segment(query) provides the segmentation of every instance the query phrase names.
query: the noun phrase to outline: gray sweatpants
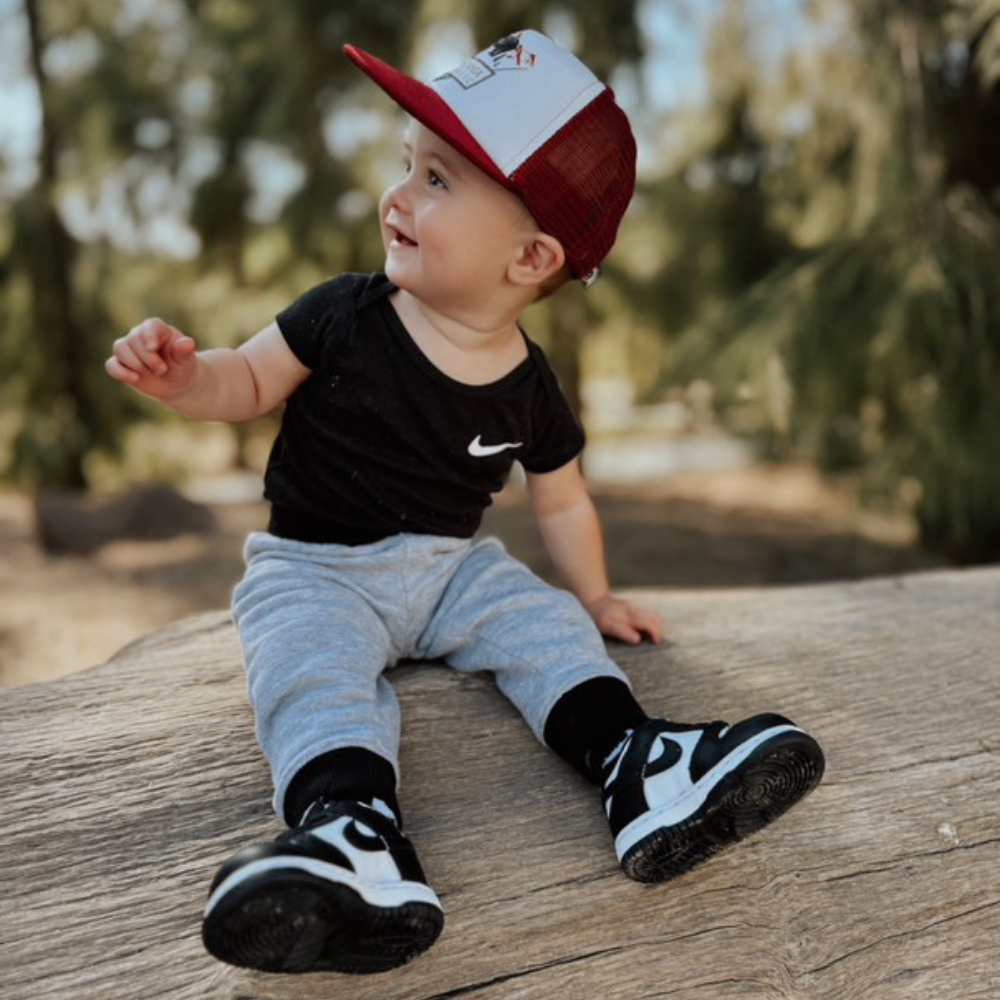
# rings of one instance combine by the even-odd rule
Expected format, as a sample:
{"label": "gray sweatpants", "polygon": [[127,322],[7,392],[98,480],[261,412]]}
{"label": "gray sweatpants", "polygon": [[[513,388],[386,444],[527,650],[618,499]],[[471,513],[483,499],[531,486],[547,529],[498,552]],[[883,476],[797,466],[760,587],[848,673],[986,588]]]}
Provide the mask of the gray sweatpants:
{"label": "gray sweatpants", "polygon": [[570,593],[549,586],[507,553],[497,539],[473,540],[403,533],[365,546],[305,543],[255,531],[245,545],[246,573],[233,594],[233,613],[241,641],[257,737],[273,774],[275,810],[282,816],[285,791],[297,771],[319,754],[345,747],[367,748],[390,762],[398,774],[399,704],[383,672],[402,659],[441,659],[459,671],[489,671],[540,741],[550,711],[562,695],[588,679],[609,676],[629,681],[607,655],[602,638],[591,618]]}

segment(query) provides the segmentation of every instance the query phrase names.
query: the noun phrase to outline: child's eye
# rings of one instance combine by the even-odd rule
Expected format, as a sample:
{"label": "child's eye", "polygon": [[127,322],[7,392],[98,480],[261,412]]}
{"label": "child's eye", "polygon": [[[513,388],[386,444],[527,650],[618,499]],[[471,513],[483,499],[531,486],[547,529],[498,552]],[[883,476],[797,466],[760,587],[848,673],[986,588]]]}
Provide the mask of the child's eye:
{"label": "child's eye", "polygon": [[447,189],[447,184],[439,174],[433,170],[428,170],[428,181],[433,188],[439,186],[443,189]]}

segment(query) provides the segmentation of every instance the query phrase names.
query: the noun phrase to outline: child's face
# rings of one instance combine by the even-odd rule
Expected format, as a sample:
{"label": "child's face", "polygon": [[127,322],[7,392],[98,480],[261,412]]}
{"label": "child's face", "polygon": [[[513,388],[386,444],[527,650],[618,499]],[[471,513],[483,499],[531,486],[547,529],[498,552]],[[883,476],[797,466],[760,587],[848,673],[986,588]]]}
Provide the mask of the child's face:
{"label": "child's face", "polygon": [[404,137],[404,174],[380,198],[380,227],[386,254],[386,275],[395,285],[440,308],[480,304],[484,295],[501,287],[507,267],[535,232],[531,218],[516,196],[499,185],[434,133],[416,121],[411,121]]}

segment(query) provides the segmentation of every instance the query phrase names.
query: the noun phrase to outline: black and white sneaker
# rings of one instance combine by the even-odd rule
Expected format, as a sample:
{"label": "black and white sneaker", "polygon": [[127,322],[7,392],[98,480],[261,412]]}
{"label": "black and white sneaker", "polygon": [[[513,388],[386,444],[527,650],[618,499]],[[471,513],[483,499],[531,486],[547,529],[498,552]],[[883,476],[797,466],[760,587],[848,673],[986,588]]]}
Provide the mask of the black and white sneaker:
{"label": "black and white sneaker", "polygon": [[824,754],[815,740],[787,719],[775,714],[757,715],[730,727],[720,721],[704,725],[678,725],[655,718],[632,730],[601,767],[602,798],[615,840],[616,854],[627,876],[642,882],[658,882],[679,876],[723,849],[757,831],[790,808],[818,784],[824,771]]}
{"label": "black and white sneaker", "polygon": [[377,973],[400,966],[431,946],[443,929],[444,915],[436,894],[429,887],[412,845],[396,826],[389,808],[353,802],[323,801],[310,806],[300,825],[269,844],[241,851],[220,868],[211,887],[202,927],[203,943],[212,955],[228,964],[269,972],[296,973],[324,972]]}

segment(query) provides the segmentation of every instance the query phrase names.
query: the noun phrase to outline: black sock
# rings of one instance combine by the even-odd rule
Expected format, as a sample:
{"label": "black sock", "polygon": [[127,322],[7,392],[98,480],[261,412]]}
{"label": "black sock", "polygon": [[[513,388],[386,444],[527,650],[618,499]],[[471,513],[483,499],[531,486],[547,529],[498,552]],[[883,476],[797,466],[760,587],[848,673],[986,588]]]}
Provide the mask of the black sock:
{"label": "black sock", "polygon": [[627,730],[636,728],[648,719],[626,683],[614,677],[600,677],[583,682],[562,696],[550,712],[544,731],[545,743],[590,780],[597,783],[601,763],[614,749],[623,738]]}
{"label": "black sock", "polygon": [[284,798],[284,818],[290,828],[298,825],[309,806],[323,797],[343,801],[357,801],[371,803],[377,798],[386,803],[395,814],[397,825],[402,826],[401,812],[396,794],[396,776],[392,765],[384,758],[367,749],[350,747],[333,750],[313,759],[297,772],[289,785]]}

